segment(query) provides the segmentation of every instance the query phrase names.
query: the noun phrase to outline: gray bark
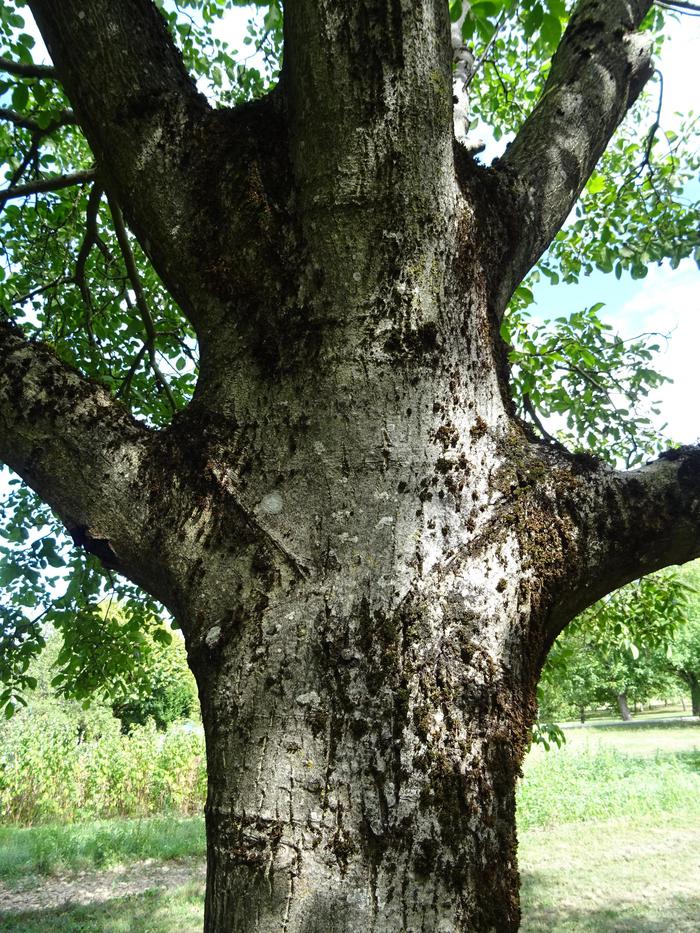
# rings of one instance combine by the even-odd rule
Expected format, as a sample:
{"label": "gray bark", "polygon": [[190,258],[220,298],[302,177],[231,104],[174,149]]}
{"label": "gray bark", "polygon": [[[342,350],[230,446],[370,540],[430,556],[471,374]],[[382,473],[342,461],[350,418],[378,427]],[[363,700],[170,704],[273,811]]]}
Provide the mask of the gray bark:
{"label": "gray bark", "polygon": [[[552,237],[647,71],[625,36],[638,24],[645,4],[582,2],[553,68],[547,91],[501,168],[487,173],[453,145],[447,3],[288,1],[284,79],[269,99],[236,111],[211,112],[195,91],[148,0],[32,1],[31,5],[102,173],[156,267],[198,330],[202,363],[194,401],[164,432],[149,431],[48,351],[3,327],[0,339],[0,454],[71,526],[89,530],[79,541],[164,601],[181,622],[201,698],[209,767],[206,931],[517,930],[519,920],[514,794],[541,665],[555,636],[579,609],[640,573],[700,554],[700,451],[686,448],[630,475],[534,442],[513,413],[497,318],[509,291]],[[591,121],[587,98],[600,67],[606,68],[604,120]],[[600,37],[579,54],[577,32],[598,8]],[[559,107],[576,140],[553,134]]]}
{"label": "gray bark", "polygon": [[567,217],[614,131],[652,73],[651,40],[635,31],[652,5],[652,0],[580,0],[555,55],[542,96],[497,167],[496,174],[504,200],[515,202],[522,226],[506,231],[502,261],[494,265],[493,286],[498,313],[502,314],[515,288],[547,247]]}
{"label": "gray bark", "polygon": [[626,694],[624,692],[617,695],[617,701],[621,717],[625,721],[631,721],[632,717],[628,706]]}
{"label": "gray bark", "polygon": [[692,715],[700,717],[700,679],[695,675],[694,681],[691,685],[691,693]]}

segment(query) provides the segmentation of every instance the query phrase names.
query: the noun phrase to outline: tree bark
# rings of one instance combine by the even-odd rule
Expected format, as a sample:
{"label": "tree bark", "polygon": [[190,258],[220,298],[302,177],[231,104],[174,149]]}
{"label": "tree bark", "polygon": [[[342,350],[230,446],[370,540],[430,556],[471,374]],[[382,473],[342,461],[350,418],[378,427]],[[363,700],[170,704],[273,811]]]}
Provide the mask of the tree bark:
{"label": "tree bark", "polygon": [[[57,512],[83,545],[164,601],[181,622],[202,705],[208,755],[206,931],[515,931],[519,922],[514,791],[535,706],[535,685],[551,642],[578,610],[641,573],[700,554],[700,450],[685,447],[631,474],[535,441],[514,415],[498,319],[512,290],[562,223],[606,142],[648,74],[648,56],[632,36],[649,3],[583,1],[558,53],[545,94],[499,168],[481,169],[452,139],[449,21],[447,2],[292,0],[285,4],[285,65],[281,84],[266,100],[232,111],[212,111],[194,90],[153,4],[146,0],[30,0],[55,65],[97,158],[98,169],[157,269],[198,331],[202,365],[194,400],[163,432],[150,431],[42,346],[3,326],[0,337],[0,454]],[[603,73],[605,94],[593,108],[587,97]]]}
{"label": "tree bark", "polygon": [[626,722],[632,720],[632,716],[628,707],[626,693],[622,692],[617,695],[617,701],[621,718]]}
{"label": "tree bark", "polygon": [[692,715],[695,716],[700,717],[700,677],[693,675],[690,685],[691,693],[691,703]]}
{"label": "tree bark", "polygon": [[365,583],[353,597],[345,580],[344,612],[337,597],[304,591],[261,614],[259,625],[235,635],[221,652],[215,643],[190,654],[201,690],[208,751],[209,791],[207,803],[208,875],[205,929],[334,931],[377,930],[516,930],[518,922],[514,789],[533,706],[531,688],[513,681],[474,638],[480,620],[463,621],[453,604],[441,612],[432,605],[403,603],[392,612],[383,611]]}

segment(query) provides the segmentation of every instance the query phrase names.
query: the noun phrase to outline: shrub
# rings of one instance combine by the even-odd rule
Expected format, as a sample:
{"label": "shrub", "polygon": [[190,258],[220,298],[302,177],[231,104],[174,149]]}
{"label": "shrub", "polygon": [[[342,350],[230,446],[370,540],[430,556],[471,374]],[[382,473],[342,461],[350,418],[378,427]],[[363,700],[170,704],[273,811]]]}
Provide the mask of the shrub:
{"label": "shrub", "polygon": [[119,722],[105,707],[94,707],[86,711],[66,705],[38,704],[20,712],[0,727],[0,822],[24,825],[53,821],[151,815],[166,812],[183,815],[201,812],[207,783],[203,737],[197,732],[184,732],[181,726],[173,725],[164,733],[159,733],[153,723],[134,727],[129,735],[122,735]]}

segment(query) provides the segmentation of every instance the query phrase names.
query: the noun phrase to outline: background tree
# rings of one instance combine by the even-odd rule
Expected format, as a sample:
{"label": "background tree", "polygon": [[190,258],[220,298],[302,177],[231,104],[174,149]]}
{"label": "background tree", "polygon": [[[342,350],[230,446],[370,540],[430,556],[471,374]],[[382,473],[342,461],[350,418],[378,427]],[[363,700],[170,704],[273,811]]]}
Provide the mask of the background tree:
{"label": "background tree", "polygon": [[700,566],[696,561],[683,568],[683,577],[692,589],[688,604],[687,623],[681,627],[671,646],[669,661],[672,670],[684,686],[690,689],[692,714],[700,717]]}
{"label": "background tree", "polygon": [[152,720],[160,730],[177,721],[198,717],[198,700],[195,683],[187,664],[184,643],[177,637],[168,644],[157,644],[126,679],[110,690],[111,706],[115,716],[120,719],[123,728],[128,730],[134,725],[142,725]]}
{"label": "background tree", "polygon": [[[269,58],[261,71],[241,67],[210,30],[225,5],[205,0],[161,12],[151,0],[30,0],[54,65],[36,65],[22,15],[9,3],[1,8],[5,187],[0,195],[5,272],[0,331],[0,455],[62,522],[79,548],[65,556],[54,542],[52,513],[18,484],[8,502],[3,648],[9,702],[26,683],[27,658],[41,646],[41,613],[64,631],[76,617],[99,623],[98,603],[110,588],[131,625],[157,626],[162,602],[182,628],[202,704],[209,772],[206,930],[516,929],[519,921],[513,791],[535,710],[535,685],[552,640],[579,611],[632,578],[700,554],[700,450],[680,447],[636,471],[619,472],[592,454],[639,464],[657,444],[636,414],[620,410],[615,391],[645,393],[657,383],[643,342],[629,354],[595,322],[595,309],[564,320],[554,337],[528,326],[526,277],[552,243],[540,273],[569,280],[595,266],[642,275],[648,261],[689,256],[696,247],[697,212],[680,194],[697,161],[690,148],[660,135],[652,111],[634,110],[611,147],[610,139],[649,79],[664,15],[647,0],[579,1],[453,4],[452,14],[479,67],[472,108],[499,133],[516,131],[504,156],[488,169],[453,137],[450,8],[441,0],[412,3],[287,0],[284,13],[273,3],[252,38]],[[537,405],[591,428],[572,453],[543,431]],[[50,607],[40,597],[41,571],[71,572],[66,593]],[[511,297],[515,302],[506,333],[514,348],[516,413],[500,327]],[[537,396],[532,368],[541,370],[545,389]],[[560,233],[577,200],[579,218]]]}
{"label": "background tree", "polygon": [[685,575],[666,571],[633,582],[593,605],[578,616],[558,638],[548,656],[539,690],[541,715],[547,718],[558,718],[575,711],[584,720],[586,707],[617,706],[623,719],[631,718],[628,703],[643,703],[654,697],[666,696],[674,690],[669,661],[669,651],[685,631],[690,608],[689,598],[691,591]]}

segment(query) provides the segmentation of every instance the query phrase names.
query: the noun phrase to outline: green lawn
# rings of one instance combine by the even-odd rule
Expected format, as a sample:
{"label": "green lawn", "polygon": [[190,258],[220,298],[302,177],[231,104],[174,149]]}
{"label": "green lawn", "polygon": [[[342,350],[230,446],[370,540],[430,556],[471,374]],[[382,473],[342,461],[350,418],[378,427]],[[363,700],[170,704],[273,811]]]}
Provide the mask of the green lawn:
{"label": "green lawn", "polygon": [[204,820],[200,817],[185,819],[173,817],[158,817],[139,820],[117,820],[88,822],[69,825],[41,826],[24,829],[0,826],[0,881],[8,881],[29,875],[47,875],[101,868],[148,859],[166,860],[205,855]]}
{"label": "green lawn", "polygon": [[[531,933],[669,933],[700,929],[700,726],[667,726],[658,723],[642,729],[590,727],[567,730],[567,746],[547,753],[537,746],[527,758],[519,794],[520,863],[523,882],[523,932]],[[88,823],[75,826],[0,830],[0,879],[11,881],[22,876],[81,870],[147,858],[160,859],[204,855],[203,821],[162,819]],[[97,906],[63,908],[30,915],[0,916],[0,933],[190,933],[202,929],[202,884],[191,884],[177,890],[122,898]]]}
{"label": "green lawn", "polygon": [[698,821],[692,824],[681,814],[666,814],[661,821],[658,817],[625,818],[582,826],[574,823],[546,830],[539,829],[521,833],[519,849],[522,883],[523,933],[672,933],[700,930],[700,850],[698,846]]}
{"label": "green lawn", "polygon": [[700,725],[664,727],[658,724],[653,727],[607,727],[566,730],[566,744],[559,750],[545,751],[540,746],[533,748],[525,763],[524,776],[519,789],[518,823],[520,828],[526,830],[575,822],[589,823],[627,817],[633,819],[656,814],[660,820],[667,813],[680,812],[700,827]]}

